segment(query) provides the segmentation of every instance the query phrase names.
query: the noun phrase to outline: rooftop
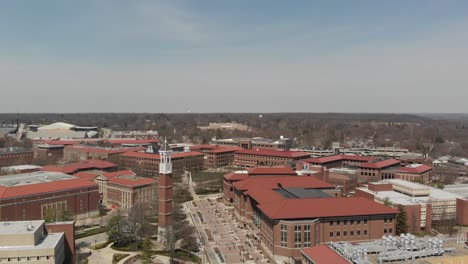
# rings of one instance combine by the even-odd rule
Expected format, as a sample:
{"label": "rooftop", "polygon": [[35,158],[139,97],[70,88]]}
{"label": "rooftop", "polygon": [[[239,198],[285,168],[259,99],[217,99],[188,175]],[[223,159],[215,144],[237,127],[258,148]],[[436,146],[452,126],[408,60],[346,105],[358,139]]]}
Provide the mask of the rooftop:
{"label": "rooftop", "polygon": [[326,193],[319,189],[298,188],[282,188],[274,190],[286,198],[323,198],[332,197],[330,194]]}
{"label": "rooftop", "polygon": [[398,167],[397,172],[411,173],[416,174],[421,174],[429,171],[432,170],[432,167],[427,165],[421,164],[412,164],[405,167],[399,168]]}
{"label": "rooftop", "polygon": [[355,161],[368,162],[376,159],[375,158],[375,157],[364,156],[352,155],[332,155],[334,156],[320,157],[316,158],[312,158],[305,160],[305,162],[314,163],[318,163],[320,164],[333,162],[337,161],[348,160]]}
{"label": "rooftop", "polygon": [[40,172],[35,172],[20,174],[5,175],[0,177],[0,186],[10,187],[42,183],[74,179],[76,179],[76,177],[67,174],[56,172],[50,172],[38,171]]}
{"label": "rooftop", "polygon": [[44,220],[33,220],[29,221],[10,221],[0,222],[0,235],[4,235],[25,234],[32,234],[38,230],[45,222]]}
{"label": "rooftop", "polygon": [[261,204],[257,206],[271,219],[303,219],[325,217],[338,217],[362,215],[376,215],[397,214],[396,210],[362,197],[341,197],[337,198],[314,198],[292,199],[285,199],[279,202]]}
{"label": "rooftop", "polygon": [[379,169],[387,168],[385,167],[395,166],[401,163],[399,162],[401,161],[394,159],[388,159],[386,160],[374,162],[369,162],[358,165],[362,168]]}
{"label": "rooftop", "polygon": [[260,167],[255,167],[247,170],[248,175],[297,175],[297,173],[289,167],[287,166],[273,166],[269,167],[263,166],[258,166]]}
{"label": "rooftop", "polygon": [[251,155],[270,156],[286,158],[303,158],[310,157],[310,154],[306,152],[298,151],[279,150],[271,149],[243,149],[245,150],[240,150],[236,152],[236,154]]}
{"label": "rooftop", "polygon": [[66,173],[68,174],[72,174],[82,170],[87,170],[98,169],[100,170],[113,168],[117,168],[117,165],[108,161],[100,160],[88,160],[81,162],[62,165],[51,165],[42,167],[41,171],[58,172]]}
{"label": "rooftop", "polygon": [[350,262],[345,259],[333,250],[328,247],[327,245],[322,244],[313,247],[305,248],[302,252],[306,257],[313,261],[313,263],[318,264],[350,264]]}
{"label": "rooftop", "polygon": [[[128,153],[123,153],[122,156],[131,157],[137,157],[153,159],[159,159],[160,157],[160,155],[159,154],[155,154],[140,152],[126,152]],[[178,152],[174,153],[171,155],[172,159],[176,158],[180,158],[196,156],[203,156],[203,154],[199,152],[192,151],[190,152]]]}

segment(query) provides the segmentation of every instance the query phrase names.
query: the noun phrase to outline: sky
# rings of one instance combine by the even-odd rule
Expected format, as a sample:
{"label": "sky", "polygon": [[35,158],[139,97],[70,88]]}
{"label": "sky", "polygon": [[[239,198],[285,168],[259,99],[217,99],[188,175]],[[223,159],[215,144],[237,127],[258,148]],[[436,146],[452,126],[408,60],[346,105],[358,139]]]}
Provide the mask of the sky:
{"label": "sky", "polygon": [[468,1],[437,0],[391,1],[296,0],[292,1],[252,0],[221,1],[217,0],[112,0],[57,0],[25,1],[0,1],[0,112],[167,112],[350,112],[423,113],[468,113]]}

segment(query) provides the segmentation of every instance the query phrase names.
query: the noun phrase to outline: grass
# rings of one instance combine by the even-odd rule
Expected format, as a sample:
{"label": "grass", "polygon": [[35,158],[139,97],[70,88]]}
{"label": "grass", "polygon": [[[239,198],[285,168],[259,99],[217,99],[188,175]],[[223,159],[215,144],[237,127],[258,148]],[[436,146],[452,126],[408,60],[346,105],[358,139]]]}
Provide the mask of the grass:
{"label": "grass", "polygon": [[117,253],[113,255],[112,264],[116,264],[121,260],[130,255],[131,254],[123,254]]}
{"label": "grass", "polygon": [[223,172],[216,172],[203,171],[199,172],[194,172],[192,175],[192,179],[195,183],[199,183],[209,181],[213,181],[218,185],[222,186],[223,177],[225,173]]}
{"label": "grass", "polygon": [[94,235],[107,232],[108,230],[108,228],[106,227],[97,227],[99,228],[95,228],[87,230],[81,233],[79,233],[75,235],[75,239],[78,239]]}

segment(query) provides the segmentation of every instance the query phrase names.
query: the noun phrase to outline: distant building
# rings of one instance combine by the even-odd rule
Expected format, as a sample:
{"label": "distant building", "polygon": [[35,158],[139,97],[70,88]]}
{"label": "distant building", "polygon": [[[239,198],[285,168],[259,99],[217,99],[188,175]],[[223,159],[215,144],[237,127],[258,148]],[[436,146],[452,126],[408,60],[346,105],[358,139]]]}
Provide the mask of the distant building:
{"label": "distant building", "polygon": [[[73,256],[66,240],[66,235],[62,228],[56,228],[53,226],[49,229],[43,220],[37,220],[35,221],[16,221],[0,222],[0,263],[34,263],[57,264],[74,263]],[[73,223],[65,223],[62,225],[69,225],[73,226]],[[60,232],[54,232],[54,229],[60,229]]]}
{"label": "distant building", "polygon": [[224,147],[213,145],[197,145],[193,146],[189,146],[190,150],[202,152],[204,155],[204,168],[216,168],[228,166],[233,164],[234,160],[234,155],[236,151],[242,150],[242,148],[236,147]]}
{"label": "distant building", "polygon": [[28,126],[27,137],[31,139],[77,139],[94,138],[99,136],[98,132],[98,127],[83,127],[69,124],[61,122],[57,122],[52,124],[43,126],[33,125]]}
{"label": "distant building", "polygon": [[159,136],[157,131],[113,131],[111,135],[112,140],[113,139],[118,139],[133,138],[139,140],[158,140]]}
{"label": "distant building", "polygon": [[358,171],[359,178],[359,182],[365,182],[386,179],[395,179],[395,171],[400,168],[400,161],[395,159],[388,159],[386,160],[377,161],[371,162],[363,163],[359,165],[359,173]]}
{"label": "distant building", "polygon": [[32,164],[33,160],[33,151],[30,149],[19,148],[11,147],[12,148],[8,148],[0,149],[0,167],[6,167],[10,166],[28,164]]}
{"label": "distant building", "polygon": [[306,159],[302,161],[305,164],[316,165],[323,166],[329,169],[332,168],[342,167],[349,166],[359,166],[360,164],[376,160],[376,157],[361,156],[355,155],[331,155],[333,156],[318,157]]}
{"label": "distant building", "polygon": [[248,167],[265,166],[280,165],[289,164],[294,165],[297,161],[306,159],[310,158],[310,154],[306,152],[292,151],[287,150],[265,149],[245,149],[234,152],[234,159],[233,166]]}
{"label": "distant building", "polygon": [[[120,158],[121,163],[120,164],[122,168],[126,169],[130,169],[138,173],[143,172],[147,173],[151,175],[157,175],[159,171],[160,158],[159,154],[146,153],[140,152],[128,152],[122,154]],[[179,176],[186,171],[194,172],[203,170],[204,162],[204,155],[199,152],[191,151],[193,152],[181,152],[172,154],[172,171],[175,176]]]}
{"label": "distant building", "polygon": [[248,126],[234,122],[229,122],[231,123],[209,123],[209,125],[207,126],[198,126],[199,129],[204,130],[228,130],[232,131],[234,130],[245,131],[249,130]]}
{"label": "distant building", "polygon": [[8,175],[0,177],[0,220],[4,221],[29,220],[45,219],[52,216],[58,217],[68,215],[76,219],[82,219],[98,215],[98,208],[100,197],[97,184],[91,180],[80,178],[66,174],[54,172],[47,172],[41,171],[24,174]]}
{"label": "distant building", "polygon": [[107,172],[82,172],[75,174],[75,176],[93,179],[99,185],[99,191],[102,195],[102,201],[101,203],[109,207],[113,207],[115,206],[124,209],[129,209],[137,204],[146,203],[151,203],[155,201],[156,189],[156,182],[154,179],[137,176],[132,170],[124,170],[123,171]]}
{"label": "distant building", "polygon": [[213,139],[210,144],[228,147],[238,147],[246,149],[275,149],[288,150],[292,147],[293,143],[292,139],[283,137],[277,140],[270,139],[266,139],[261,137],[256,137],[252,138],[242,138],[220,139]]}

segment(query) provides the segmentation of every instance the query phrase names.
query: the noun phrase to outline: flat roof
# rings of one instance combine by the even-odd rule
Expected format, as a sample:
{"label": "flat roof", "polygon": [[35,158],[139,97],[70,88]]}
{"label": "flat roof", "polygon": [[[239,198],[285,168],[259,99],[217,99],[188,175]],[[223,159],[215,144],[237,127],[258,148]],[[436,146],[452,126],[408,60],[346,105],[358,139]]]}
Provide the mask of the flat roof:
{"label": "flat roof", "polygon": [[44,239],[40,240],[38,244],[37,245],[23,246],[14,246],[0,247],[0,251],[9,251],[13,249],[19,251],[27,251],[45,249],[51,249],[56,248],[58,244],[61,240],[64,235],[63,231],[60,233],[50,233],[46,235]]}
{"label": "flat roof", "polygon": [[37,231],[45,222],[44,220],[33,220],[29,221],[8,221],[0,222],[0,235],[7,235],[22,234],[26,234],[30,233],[31,234]]}
{"label": "flat roof", "polygon": [[42,166],[32,165],[15,165],[17,166],[2,167],[2,170],[21,170],[36,169],[40,169],[41,167]]}
{"label": "flat roof", "polygon": [[36,172],[26,173],[21,174],[17,174],[2,176],[0,178],[0,186],[10,187],[28,185],[42,183],[53,182],[57,181],[77,179],[77,177],[62,173],[58,172],[53,172],[40,171]]}

